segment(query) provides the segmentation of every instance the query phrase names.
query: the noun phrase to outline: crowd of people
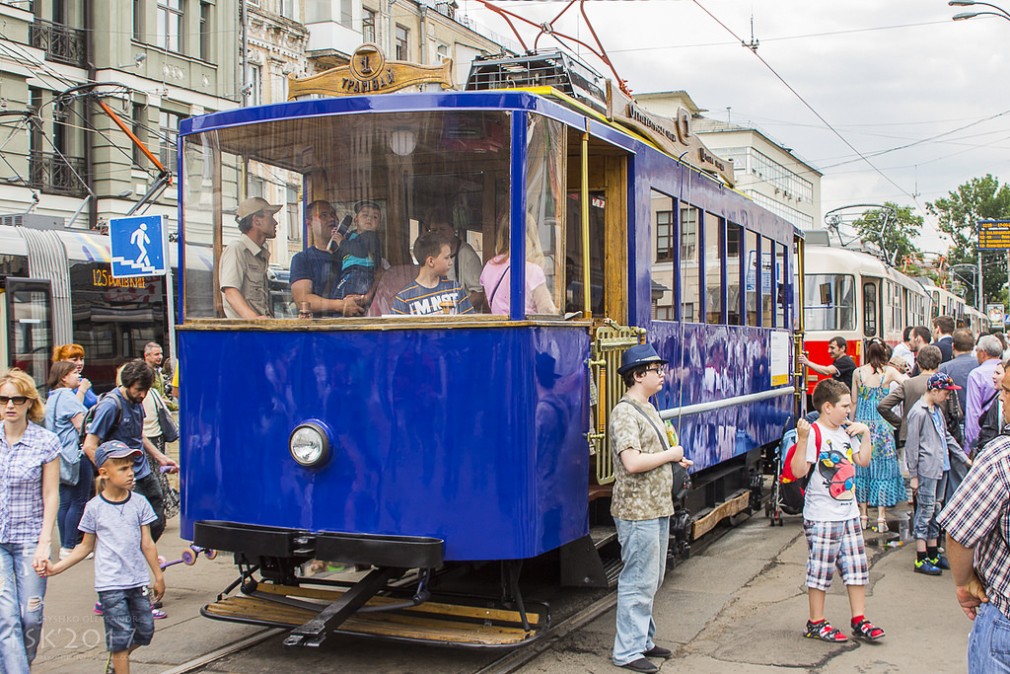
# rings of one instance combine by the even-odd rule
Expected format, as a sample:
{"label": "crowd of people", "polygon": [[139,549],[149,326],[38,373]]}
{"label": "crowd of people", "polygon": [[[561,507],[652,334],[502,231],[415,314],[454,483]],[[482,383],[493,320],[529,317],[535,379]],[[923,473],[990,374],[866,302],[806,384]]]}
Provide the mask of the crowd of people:
{"label": "crowd of people", "polygon": [[[966,328],[955,329],[954,318],[943,316],[935,318],[931,329],[917,325],[905,329],[902,342],[893,348],[875,338],[866,344],[864,363],[857,368],[844,337],[834,337],[829,348],[832,363],[813,363],[804,355],[800,362],[827,378],[818,383],[812,395],[815,412],[797,423],[797,446],[807,448],[792,455],[792,474],[808,476],[803,517],[808,546],[807,581],[810,614],[804,636],[833,643],[848,639],[824,617],[824,594],[837,567],[849,594],[853,635],[875,641],[885,634],[865,618],[863,589],[867,581],[863,531],[889,532],[888,510],[907,500],[912,503],[911,531],[917,548],[912,571],[929,577],[952,571],[959,603],[974,623],[969,642],[969,672],[1010,671],[1010,485],[1010,372],[1010,350],[1002,333],[975,336]],[[876,525],[871,527],[870,508],[876,508]]]}
{"label": "crowd of people", "polygon": [[[109,656],[106,672],[129,672],[129,653],[152,640],[154,619],[166,617],[159,603],[165,587],[155,545],[165,526],[166,518],[177,512],[178,494],[164,474],[177,471],[177,463],[164,452],[172,416],[158,415],[158,405],[167,413],[174,406],[172,387],[162,367],[163,349],[155,342],[145,345],[143,357],[126,362],[118,371],[116,389],[97,397],[83,373],[85,354],[80,344],[56,346],[48,378],[48,398],[43,401],[31,376],[14,367],[0,377],[0,588],[0,671],[11,674],[28,673],[40,641],[47,579],[84,559],[94,559],[95,587],[100,598],[93,611],[104,618]],[[50,562],[54,526],[60,535],[58,559]]]}

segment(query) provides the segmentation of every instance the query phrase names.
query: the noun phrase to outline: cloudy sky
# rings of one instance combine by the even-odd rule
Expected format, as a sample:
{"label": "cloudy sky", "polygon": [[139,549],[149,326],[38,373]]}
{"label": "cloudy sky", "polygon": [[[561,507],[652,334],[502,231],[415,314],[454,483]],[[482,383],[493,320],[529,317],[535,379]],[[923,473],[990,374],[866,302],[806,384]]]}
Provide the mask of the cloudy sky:
{"label": "cloudy sky", "polygon": [[[587,14],[620,73],[635,93],[685,89],[708,116],[755,126],[822,171],[822,212],[846,205],[890,201],[913,206],[928,221],[921,246],[928,251],[945,249],[925,206],[973,177],[991,174],[1010,182],[1010,21],[986,15],[954,23],[952,16],[973,8],[947,6],[946,0],[851,0],[842,3],[815,0],[641,0],[586,2]],[[565,5],[560,2],[498,2],[500,6],[541,22],[557,14]],[[509,28],[476,2],[461,2],[462,11],[505,35]],[[556,26],[589,42],[588,30],[573,6]],[[761,60],[735,36],[751,41],[751,20]]]}

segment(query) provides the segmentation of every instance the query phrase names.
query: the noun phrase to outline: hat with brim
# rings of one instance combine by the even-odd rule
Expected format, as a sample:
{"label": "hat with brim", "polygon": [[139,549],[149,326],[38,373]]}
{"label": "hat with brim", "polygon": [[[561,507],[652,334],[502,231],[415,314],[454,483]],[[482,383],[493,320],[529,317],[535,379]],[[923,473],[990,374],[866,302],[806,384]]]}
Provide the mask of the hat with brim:
{"label": "hat with brim", "polygon": [[143,455],[141,450],[131,448],[124,443],[118,440],[111,440],[100,444],[96,451],[95,460],[96,467],[101,467],[107,459],[114,458],[136,458]]}
{"label": "hat with brim", "polygon": [[927,390],[961,390],[962,386],[956,385],[952,378],[948,373],[938,372],[930,376],[927,382]]}
{"label": "hat with brim", "polygon": [[242,220],[249,216],[262,211],[266,214],[271,215],[281,210],[282,206],[271,204],[261,197],[251,197],[244,200],[239,204],[236,215],[239,220]]}
{"label": "hat with brim", "polygon": [[660,358],[653,346],[649,344],[644,344],[631,347],[622,355],[622,364],[618,370],[618,374],[623,375],[630,370],[642,365],[653,364],[667,364],[667,360]]}

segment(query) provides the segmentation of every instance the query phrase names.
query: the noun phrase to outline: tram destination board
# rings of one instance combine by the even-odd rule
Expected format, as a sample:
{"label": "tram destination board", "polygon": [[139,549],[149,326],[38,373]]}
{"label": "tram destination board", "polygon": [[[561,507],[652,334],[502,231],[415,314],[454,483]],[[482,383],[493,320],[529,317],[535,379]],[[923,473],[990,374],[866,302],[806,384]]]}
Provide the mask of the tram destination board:
{"label": "tram destination board", "polygon": [[1010,220],[981,220],[977,222],[978,227],[979,239],[978,248],[985,250],[1010,250]]}

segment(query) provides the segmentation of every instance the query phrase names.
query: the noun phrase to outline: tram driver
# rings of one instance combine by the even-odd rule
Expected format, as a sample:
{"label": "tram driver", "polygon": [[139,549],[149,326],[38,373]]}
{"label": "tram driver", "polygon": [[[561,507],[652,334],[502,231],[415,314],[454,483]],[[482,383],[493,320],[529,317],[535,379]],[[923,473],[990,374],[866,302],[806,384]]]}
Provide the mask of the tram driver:
{"label": "tram driver", "polygon": [[236,215],[241,236],[223,250],[219,263],[219,278],[224,311],[227,318],[255,319],[273,317],[269,291],[268,267],[270,252],[265,242],[276,237],[277,222],[274,216],[282,207],[270,204],[262,197],[250,197],[240,202]]}
{"label": "tram driver", "polygon": [[325,315],[359,316],[363,311],[363,295],[351,294],[341,297],[338,291],[342,257],[338,251],[344,237],[339,233],[336,211],[327,200],[315,200],[306,207],[305,215],[314,245],[294,255],[291,261],[290,278],[292,297],[299,310],[307,303],[311,313]]}

